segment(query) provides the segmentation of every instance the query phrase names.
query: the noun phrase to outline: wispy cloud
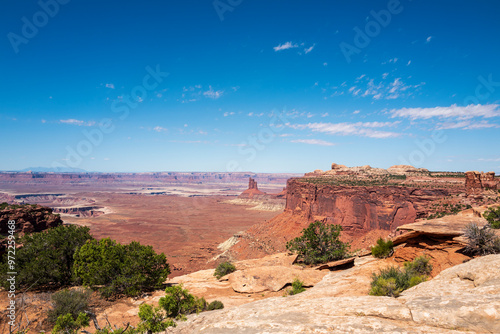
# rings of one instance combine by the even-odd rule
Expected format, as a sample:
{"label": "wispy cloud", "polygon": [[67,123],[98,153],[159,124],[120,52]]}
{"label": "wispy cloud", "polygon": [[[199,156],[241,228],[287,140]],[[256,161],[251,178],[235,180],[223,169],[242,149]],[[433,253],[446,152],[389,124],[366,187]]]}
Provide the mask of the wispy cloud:
{"label": "wispy cloud", "polygon": [[109,83],[105,84],[105,86],[106,88],[115,89],[115,87],[113,83]]}
{"label": "wispy cloud", "polygon": [[[388,82],[380,81],[376,81],[364,75],[363,75],[355,79],[355,85],[351,86],[347,91],[356,97],[370,97],[375,100],[384,99],[390,100],[409,96],[413,94],[415,90],[422,86],[424,83],[413,85],[404,83],[401,78],[396,78],[392,81]],[[383,73],[381,78],[386,79],[389,73]]]}
{"label": "wispy cloud", "polygon": [[153,128],[154,131],[159,132],[164,132],[169,131],[165,128],[160,126],[157,126]]}
{"label": "wispy cloud", "polygon": [[293,48],[296,48],[300,46],[291,42],[287,42],[283,44],[279,44],[278,46],[273,47],[274,51],[276,52]]}
{"label": "wispy cloud", "polygon": [[313,145],[328,146],[334,146],[337,144],[317,139],[298,139],[296,140],[291,140],[292,143],[301,143]]}
{"label": "wispy cloud", "polygon": [[390,112],[393,118],[396,117],[401,117],[408,118],[412,120],[423,119],[429,119],[434,117],[443,118],[456,118],[459,120],[465,120],[477,117],[491,118],[500,116],[499,104],[494,104],[480,105],[482,104],[463,106],[458,106],[454,104],[448,107],[418,108],[410,108],[392,109]]}
{"label": "wispy cloud", "polygon": [[64,120],[59,120],[59,123],[66,124],[81,126],[93,126],[97,123],[94,121],[86,121],[74,119],[68,119]]}
{"label": "wispy cloud", "polygon": [[224,93],[224,91],[222,90],[214,90],[210,85],[208,90],[204,92],[203,93],[204,96],[213,99],[217,99],[221,97]]}
{"label": "wispy cloud", "polygon": [[397,126],[401,122],[358,122],[354,123],[320,123],[298,124],[287,124],[288,127],[295,129],[309,129],[313,131],[333,135],[339,135],[346,136],[350,135],[374,138],[388,138],[401,136],[401,134],[396,132],[377,130],[379,128],[384,128]]}
{"label": "wispy cloud", "polygon": [[426,43],[428,43],[432,40],[433,36],[430,36],[426,38]]}
{"label": "wispy cloud", "polygon": [[437,129],[441,130],[444,129],[454,129],[473,130],[477,129],[494,128],[499,128],[500,126],[496,124],[492,124],[485,120],[484,120],[476,122],[470,121],[450,122],[442,123],[437,126]]}
{"label": "wispy cloud", "polygon": [[492,162],[496,162],[500,161],[500,157],[498,158],[479,158],[478,161]]}
{"label": "wispy cloud", "polygon": [[315,44],[314,44],[308,48],[305,48],[304,50],[305,54],[307,54],[313,50],[315,46]]}

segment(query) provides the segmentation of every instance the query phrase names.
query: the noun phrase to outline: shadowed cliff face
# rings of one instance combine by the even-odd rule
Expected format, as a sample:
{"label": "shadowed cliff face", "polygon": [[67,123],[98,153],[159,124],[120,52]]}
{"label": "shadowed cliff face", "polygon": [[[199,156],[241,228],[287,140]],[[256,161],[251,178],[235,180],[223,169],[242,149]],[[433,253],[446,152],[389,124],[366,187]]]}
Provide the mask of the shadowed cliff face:
{"label": "shadowed cliff face", "polygon": [[287,184],[286,206],[285,211],[290,211],[304,216],[308,221],[321,220],[329,223],[343,225],[344,231],[356,234],[376,229],[392,231],[398,226],[414,222],[418,218],[423,217],[427,212],[426,207],[429,202],[449,195],[449,190],[439,189],[432,189],[428,190],[395,186],[353,187],[326,185],[303,182],[296,179],[290,179]]}

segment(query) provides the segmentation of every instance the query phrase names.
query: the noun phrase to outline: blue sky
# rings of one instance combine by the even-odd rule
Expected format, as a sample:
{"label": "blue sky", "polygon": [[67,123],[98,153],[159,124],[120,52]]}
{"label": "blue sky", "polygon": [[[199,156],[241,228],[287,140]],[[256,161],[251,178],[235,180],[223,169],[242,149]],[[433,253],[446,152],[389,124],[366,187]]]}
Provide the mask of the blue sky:
{"label": "blue sky", "polygon": [[3,144],[0,170],[15,170],[33,166],[69,167],[101,172],[196,171],[307,172],[316,169],[328,169],[331,163],[385,167],[406,163],[435,170],[456,171],[479,170],[500,172],[500,67],[498,57],[500,50],[500,3],[496,1],[294,1],[225,0],[207,1],[128,1],[56,0],[26,1],[2,0],[3,8],[0,20],[0,137]]}

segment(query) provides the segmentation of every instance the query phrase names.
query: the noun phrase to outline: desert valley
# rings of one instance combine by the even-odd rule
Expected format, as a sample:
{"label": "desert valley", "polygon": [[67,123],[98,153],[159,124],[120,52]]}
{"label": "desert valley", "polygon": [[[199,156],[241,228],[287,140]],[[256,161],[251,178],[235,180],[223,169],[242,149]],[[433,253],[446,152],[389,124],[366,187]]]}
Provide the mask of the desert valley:
{"label": "desert valley", "polygon": [[[426,332],[430,333],[472,331],[492,333],[500,329],[500,287],[488,273],[492,268],[500,269],[499,255],[490,255],[491,262],[483,262],[485,267],[469,274],[492,287],[469,301],[455,294],[451,274],[443,282],[440,274],[471,261],[475,256],[463,252],[468,242],[463,236],[467,224],[485,225],[484,212],[500,204],[499,179],[494,173],[469,172],[465,173],[435,172],[404,165],[383,169],[367,166],[355,167],[333,164],[329,170],[318,170],[304,174],[208,173],[139,173],[135,174],[63,173],[0,173],[0,201],[21,207],[1,210],[2,233],[6,233],[7,220],[15,219],[20,235],[32,232],[39,233],[62,223],[89,227],[91,235],[97,239],[109,237],[123,244],[137,241],[165,254],[171,270],[167,285],[181,284],[197,297],[223,301],[224,308],[219,315],[192,315],[167,332],[229,333],[237,325],[237,332],[302,332],[312,330],[323,332],[333,328],[348,332],[370,332],[381,325],[384,331]],[[455,310],[457,319],[441,310],[430,319],[424,313],[418,321],[415,314],[419,308],[425,309],[424,296],[414,291],[415,297],[399,297],[395,305],[377,311],[368,304],[389,302],[367,301],[371,274],[391,264],[399,265],[422,255],[429,257],[432,268],[428,285],[447,284],[450,292],[441,293],[468,307],[469,311]],[[347,259],[314,267],[298,265],[296,256],[286,250],[286,243],[299,235],[313,221],[342,226],[341,240],[350,243],[352,256]],[[137,326],[139,306],[144,303],[155,304],[164,293],[160,290],[132,298],[125,297],[107,301],[93,296],[94,310],[98,320]],[[293,280],[298,278],[308,287],[306,293],[286,298],[302,303],[339,303],[348,303],[330,315],[312,311],[311,319],[294,325],[284,318],[293,314],[294,304],[278,302]],[[50,328],[45,316],[51,302],[46,292],[35,290],[23,294],[27,327],[32,332]],[[385,259],[375,259],[369,252],[379,238],[392,240],[395,247],[392,255]],[[214,267],[223,262],[235,263],[237,271],[219,280],[213,277]],[[250,316],[252,312],[266,312],[274,310],[272,325],[265,325],[265,318]],[[274,299],[282,306],[278,309],[270,304]],[[413,316],[401,315],[409,308]],[[7,323],[2,321],[3,332],[8,330]],[[3,253],[7,250],[4,238]]]}
{"label": "desert valley", "polygon": [[4,1],[0,17],[0,144],[0,334],[263,334],[342,333],[441,334],[500,333],[500,36],[500,1],[362,0],[269,1],[265,0],[100,1],[38,0],[34,1]]}

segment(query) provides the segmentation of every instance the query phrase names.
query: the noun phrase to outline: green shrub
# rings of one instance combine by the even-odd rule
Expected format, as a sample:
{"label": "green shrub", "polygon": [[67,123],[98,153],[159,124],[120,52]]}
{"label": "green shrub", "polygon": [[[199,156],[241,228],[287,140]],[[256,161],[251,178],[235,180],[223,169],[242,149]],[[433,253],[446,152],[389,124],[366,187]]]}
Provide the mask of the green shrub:
{"label": "green shrub", "polygon": [[464,234],[465,239],[466,238],[467,242],[465,250],[468,253],[474,255],[484,255],[491,254],[500,253],[500,238],[496,236],[495,232],[487,225],[486,225],[481,228],[475,223],[470,223],[465,227]]}
{"label": "green shrub", "polygon": [[[60,226],[40,232],[25,235],[18,240],[18,244],[24,245],[16,251],[16,259],[15,263],[17,274],[16,280],[17,288],[39,288],[48,286],[53,287],[67,286],[73,283],[72,272],[74,261],[74,252],[87,241],[93,239],[89,232],[89,228],[72,225]],[[0,269],[0,284],[6,289],[8,284],[5,276],[8,268],[7,257],[5,254]]]}
{"label": "green shrub", "polygon": [[61,315],[57,318],[56,323],[52,330],[52,334],[77,334],[80,329],[89,325],[89,320],[90,320],[88,315],[84,313],[80,313],[76,318],[71,314],[69,313],[65,315]]}
{"label": "green shrub", "polygon": [[90,291],[86,290],[71,290],[65,289],[52,294],[52,309],[48,311],[48,321],[51,323],[55,323],[60,316],[64,316],[70,314],[75,320],[80,313],[90,310],[88,305],[90,296]]}
{"label": "green shrub", "polygon": [[421,275],[425,276],[429,275],[432,271],[432,266],[430,263],[430,258],[429,258],[425,256],[420,256],[416,258],[411,262],[405,262],[404,265],[405,271],[408,272],[414,276],[417,275]]}
{"label": "green shrub", "polygon": [[492,229],[500,229],[500,207],[496,207],[498,208],[491,208],[486,211],[483,215],[484,217],[488,222]]}
{"label": "green shrub", "polygon": [[302,231],[302,236],[296,238],[290,241],[286,244],[286,248],[290,251],[298,253],[300,259],[307,264],[312,264],[323,263],[342,259],[346,257],[350,245],[339,240],[340,233],[342,230],[342,226],[338,225],[328,225],[319,221],[315,221]]}
{"label": "green shrub", "polygon": [[428,258],[424,256],[420,256],[411,262],[406,262],[404,265],[404,270],[398,267],[393,266],[380,270],[378,274],[373,273],[372,277],[371,288],[369,295],[382,296],[398,297],[401,292],[414,286],[426,280],[427,276],[432,270],[432,266],[429,262]]}
{"label": "green shrub", "polygon": [[221,309],[225,308],[222,302],[218,300],[215,300],[210,303],[209,303],[207,307],[207,311]]}
{"label": "green shrub", "polygon": [[224,276],[236,271],[236,268],[232,263],[228,262],[222,262],[224,263],[220,263],[216,268],[214,272],[214,276],[218,279],[222,278]]}
{"label": "green shrub", "polygon": [[127,245],[122,245],[113,240],[107,238],[99,241],[95,240],[90,241],[78,249],[74,257],[75,261],[74,266],[74,270],[75,276],[82,280],[83,284],[92,288],[96,289],[100,286],[99,290],[104,297],[110,297],[118,295],[137,296],[142,292],[161,287],[170,272],[169,267],[164,254],[156,254],[151,246],[144,246],[137,242],[132,242]]}
{"label": "green shrub", "polygon": [[141,321],[138,326],[138,332],[143,333],[143,332],[150,333],[157,333],[165,331],[169,327],[174,327],[176,326],[175,322],[171,319],[167,317],[166,312],[159,307],[154,307],[148,304],[142,304],[139,308],[139,312],[138,314]]}
{"label": "green shrub", "polygon": [[159,306],[166,311],[166,316],[173,319],[178,319],[185,320],[185,315],[193,313],[198,313],[203,311],[207,309],[207,304],[204,298],[198,298],[190,294],[187,289],[183,289],[182,285],[167,287],[165,291],[166,295],[160,298],[159,302]]}
{"label": "green shrub", "polygon": [[381,238],[380,237],[377,241],[377,245],[371,248],[371,252],[374,257],[379,258],[386,258],[391,256],[394,252],[393,247],[393,243],[391,240],[385,241]]}
{"label": "green shrub", "polygon": [[303,282],[301,281],[297,278],[296,277],[292,283],[292,289],[287,293],[290,295],[294,295],[305,291],[306,290],[303,286]]}

